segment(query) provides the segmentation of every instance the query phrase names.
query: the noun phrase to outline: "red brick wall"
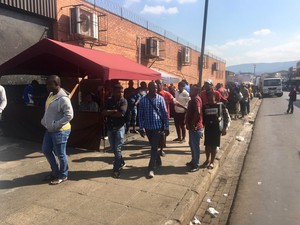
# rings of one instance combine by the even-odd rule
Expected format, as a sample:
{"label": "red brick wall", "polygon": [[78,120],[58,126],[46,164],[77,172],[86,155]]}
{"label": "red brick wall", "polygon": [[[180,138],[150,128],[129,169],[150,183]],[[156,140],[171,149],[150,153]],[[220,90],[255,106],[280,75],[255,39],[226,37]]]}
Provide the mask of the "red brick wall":
{"label": "red brick wall", "polygon": [[[93,46],[93,48],[112,53],[120,54],[134,61],[138,62],[139,56],[138,44],[140,39],[142,44],[145,44],[147,37],[153,37],[153,36],[161,38],[164,42],[164,43],[160,45],[165,47],[164,60],[158,60],[153,63],[153,59],[146,59],[142,54],[141,61],[142,64],[148,67],[157,68],[171,74],[176,75],[192,84],[198,83],[199,78],[198,59],[200,53],[192,49],[191,52],[191,61],[190,65],[178,66],[178,54],[181,50],[182,45],[158,35],[146,29],[131,22],[109,13],[100,9],[97,9],[107,15],[107,46]],[[58,20],[55,25],[54,34],[55,39],[60,41],[71,42],[69,36],[69,26],[70,28],[69,20],[70,12],[69,14],[70,7],[61,8],[67,6],[81,4],[87,4],[86,2],[78,0],[57,0],[58,16]],[[203,75],[202,82],[207,79],[213,80],[214,84],[219,83],[225,83],[225,63],[217,60],[209,56],[207,62],[208,67],[203,70]],[[219,71],[212,72],[212,66],[213,62],[219,62]],[[85,47],[89,48],[91,46],[86,43]]]}

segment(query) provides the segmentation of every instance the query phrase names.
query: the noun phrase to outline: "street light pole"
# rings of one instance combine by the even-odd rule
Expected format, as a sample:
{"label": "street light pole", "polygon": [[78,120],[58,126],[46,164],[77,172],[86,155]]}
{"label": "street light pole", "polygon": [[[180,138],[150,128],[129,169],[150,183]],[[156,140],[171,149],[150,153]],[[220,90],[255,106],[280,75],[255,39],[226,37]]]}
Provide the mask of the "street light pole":
{"label": "street light pole", "polygon": [[255,74],[256,64],[253,64],[254,70],[254,76]]}
{"label": "street light pole", "polygon": [[205,0],[204,17],[203,24],[202,41],[201,50],[199,66],[199,80],[198,84],[201,85],[202,85],[203,68],[204,53],[205,49],[205,44],[206,30],[207,20],[208,8],[208,4],[209,0]]}

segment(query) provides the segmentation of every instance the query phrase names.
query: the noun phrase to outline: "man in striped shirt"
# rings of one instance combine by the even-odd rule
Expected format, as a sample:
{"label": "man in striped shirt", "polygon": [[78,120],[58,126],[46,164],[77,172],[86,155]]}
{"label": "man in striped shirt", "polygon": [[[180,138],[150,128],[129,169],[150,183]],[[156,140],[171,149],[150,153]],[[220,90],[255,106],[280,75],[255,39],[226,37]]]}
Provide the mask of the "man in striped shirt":
{"label": "man in striped shirt", "polygon": [[157,94],[157,84],[154,82],[149,82],[148,87],[149,93],[145,96],[141,98],[139,105],[139,123],[140,133],[142,137],[147,136],[151,146],[151,156],[150,161],[148,166],[149,178],[154,178],[154,170],[156,166],[161,166],[161,159],[158,153],[158,146],[160,138],[163,131],[167,137],[169,133],[169,124],[168,115],[165,102],[163,97]]}

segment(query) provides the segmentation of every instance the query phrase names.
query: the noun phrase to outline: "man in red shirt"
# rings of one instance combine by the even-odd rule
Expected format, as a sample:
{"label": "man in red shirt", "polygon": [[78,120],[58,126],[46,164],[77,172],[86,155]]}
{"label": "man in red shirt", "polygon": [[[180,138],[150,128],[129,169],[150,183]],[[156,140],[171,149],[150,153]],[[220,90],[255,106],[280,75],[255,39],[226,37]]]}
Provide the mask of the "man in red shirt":
{"label": "man in red shirt", "polygon": [[158,94],[162,96],[164,98],[166,105],[168,113],[168,118],[170,118],[170,104],[174,104],[174,98],[171,93],[168,93],[170,92],[164,90],[163,87],[162,82],[160,80],[156,80],[155,83],[157,84],[158,88]]}
{"label": "man in red shirt", "polygon": [[[165,101],[168,114],[168,118],[170,118],[170,104],[176,104],[174,105],[184,108],[186,107],[183,106],[178,102],[176,100],[171,94],[163,89],[163,86],[161,80],[156,80],[155,83],[157,84],[158,94],[162,96],[163,97]],[[165,152],[163,150],[164,147],[166,147],[166,136],[163,136],[161,140],[159,146],[160,144],[161,151],[160,149],[160,154],[161,156],[165,156]]]}
{"label": "man in red shirt", "polygon": [[[157,93],[163,97],[165,101],[168,115],[168,120],[170,117],[170,104],[174,104],[174,97],[168,92],[163,89],[163,86],[161,80],[155,80],[155,82],[157,85]],[[166,147],[166,136],[162,134],[159,145],[160,149],[160,154],[161,156],[165,156],[165,152],[163,150],[164,147]]]}
{"label": "man in red shirt", "polygon": [[220,102],[221,98],[221,96],[220,92],[219,92],[215,90],[213,90],[213,85],[212,81],[209,79],[204,82],[203,91],[201,92],[201,96],[202,104],[204,105],[208,103],[206,92],[210,91],[208,90],[212,90],[214,91],[215,95],[215,100],[216,102]]}
{"label": "man in red shirt", "polygon": [[216,85],[216,89],[215,87],[216,91],[218,91],[220,93],[220,97],[222,98],[219,100],[225,104],[225,107],[228,101],[227,98],[228,100],[229,95],[228,91],[223,87],[223,84],[219,83]]}
{"label": "man in red shirt", "polygon": [[200,97],[201,87],[198,85],[193,85],[191,89],[190,94],[191,99],[188,104],[188,108],[186,114],[186,127],[189,132],[189,145],[191,149],[192,159],[191,161],[187,163],[187,167],[188,165],[190,167],[189,171],[192,172],[199,170],[200,166],[200,138],[202,137],[203,133],[202,112],[202,101]]}

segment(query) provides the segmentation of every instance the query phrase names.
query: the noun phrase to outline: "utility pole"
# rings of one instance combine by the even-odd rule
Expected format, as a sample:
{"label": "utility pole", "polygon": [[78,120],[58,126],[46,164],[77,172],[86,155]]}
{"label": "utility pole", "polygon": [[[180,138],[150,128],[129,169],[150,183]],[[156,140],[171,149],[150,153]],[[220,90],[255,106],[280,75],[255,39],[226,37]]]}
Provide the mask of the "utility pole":
{"label": "utility pole", "polygon": [[255,77],[256,64],[253,64],[254,70],[254,75]]}
{"label": "utility pole", "polygon": [[199,79],[198,84],[201,85],[202,85],[203,68],[204,53],[205,49],[205,45],[206,31],[207,20],[208,8],[208,4],[209,0],[205,0],[204,17],[203,24],[202,41],[201,50],[199,66]]}

